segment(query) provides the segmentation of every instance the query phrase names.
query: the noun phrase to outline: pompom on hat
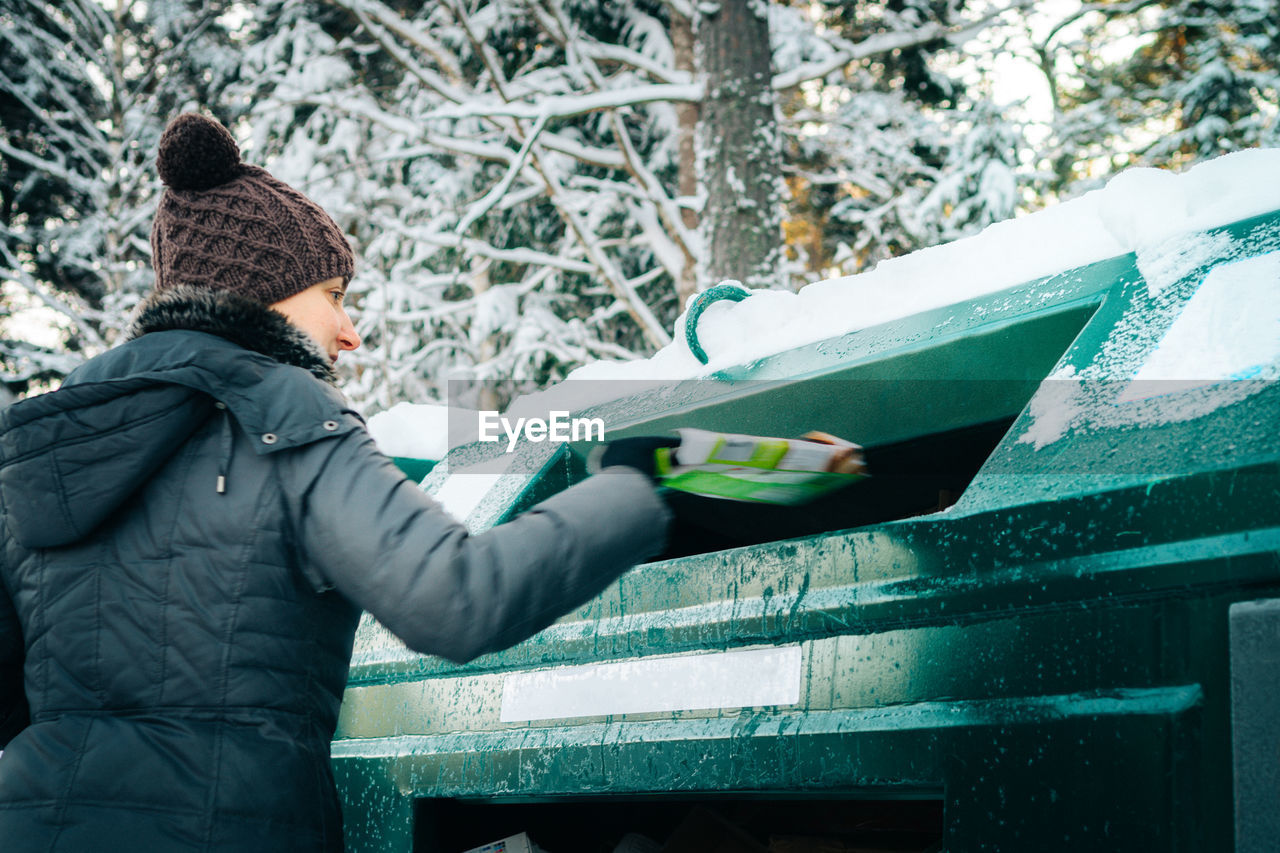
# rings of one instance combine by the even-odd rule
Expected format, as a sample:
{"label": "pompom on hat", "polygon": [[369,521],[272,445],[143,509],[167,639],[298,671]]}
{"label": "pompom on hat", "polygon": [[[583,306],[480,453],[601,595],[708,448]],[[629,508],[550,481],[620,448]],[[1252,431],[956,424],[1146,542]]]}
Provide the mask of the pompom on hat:
{"label": "pompom on hat", "polygon": [[151,232],[152,260],[158,293],[180,285],[233,292],[269,305],[336,276],[348,282],[354,273],[354,256],[339,226],[314,202],[260,168],[242,163],[238,146],[229,131],[217,121],[195,113],[183,113],[170,122],[160,140],[156,167],[165,186]]}

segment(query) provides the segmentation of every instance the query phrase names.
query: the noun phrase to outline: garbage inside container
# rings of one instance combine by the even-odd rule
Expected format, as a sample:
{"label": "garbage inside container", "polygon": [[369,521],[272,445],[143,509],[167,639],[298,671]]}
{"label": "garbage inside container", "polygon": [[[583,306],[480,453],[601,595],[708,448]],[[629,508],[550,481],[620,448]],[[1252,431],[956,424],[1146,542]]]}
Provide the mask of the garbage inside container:
{"label": "garbage inside container", "polygon": [[623,836],[611,853],[661,853],[663,845],[640,833],[630,832]]}
{"label": "garbage inside container", "polygon": [[940,849],[943,832],[943,803],[935,795],[902,799],[843,799],[706,797],[693,799],[660,797],[607,797],[525,802],[491,802],[442,799],[417,800],[415,851],[426,853],[524,852],[525,847],[475,847],[476,840],[509,832],[508,845],[519,839],[535,853],[762,853],[928,853]]}
{"label": "garbage inside container", "polygon": [[663,853],[768,853],[767,849],[741,828],[710,809],[698,806],[692,809],[664,846]]}
{"label": "garbage inside container", "polygon": [[504,839],[473,848],[464,853],[547,853],[532,842],[528,835],[522,832]]}

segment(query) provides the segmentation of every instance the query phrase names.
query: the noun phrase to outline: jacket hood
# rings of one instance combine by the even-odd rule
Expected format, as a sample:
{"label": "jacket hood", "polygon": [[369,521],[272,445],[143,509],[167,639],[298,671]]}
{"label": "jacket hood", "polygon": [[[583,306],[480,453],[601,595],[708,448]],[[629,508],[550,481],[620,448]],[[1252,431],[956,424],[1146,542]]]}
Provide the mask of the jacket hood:
{"label": "jacket hood", "polygon": [[15,403],[0,411],[0,506],[15,539],[27,549],[70,545],[89,534],[119,507],[209,419],[228,411],[241,431],[257,436],[272,433],[272,443],[253,442],[257,453],[274,452],[357,429],[361,422],[337,390],[329,361],[310,338],[269,307],[231,293],[179,287],[154,296],[143,303],[126,342],[77,368],[57,391]]}

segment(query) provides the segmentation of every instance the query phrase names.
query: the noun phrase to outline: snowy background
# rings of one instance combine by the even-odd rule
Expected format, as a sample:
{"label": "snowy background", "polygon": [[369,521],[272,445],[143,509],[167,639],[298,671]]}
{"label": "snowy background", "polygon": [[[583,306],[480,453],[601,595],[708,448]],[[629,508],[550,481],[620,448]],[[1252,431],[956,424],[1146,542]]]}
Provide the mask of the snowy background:
{"label": "snowy background", "polygon": [[[573,408],[600,401],[611,386],[623,395],[638,387],[633,380],[677,380],[704,376],[789,349],[941,306],[953,304],[1112,257],[1133,253],[1152,297],[1206,260],[1230,255],[1207,230],[1280,209],[1280,181],[1257,180],[1259,175],[1280,174],[1280,149],[1242,151],[1202,163],[1181,174],[1146,168],[1127,169],[1100,189],[1024,217],[991,225],[977,235],[884,262],[868,273],[814,283],[795,293],[760,290],[740,302],[718,302],[701,315],[696,332],[710,359],[704,364],[695,358],[684,338],[684,314],[676,321],[674,341],[649,358],[625,362],[593,362],[574,371],[568,380],[593,380],[581,386],[590,399],[563,385],[538,395],[532,410]],[[1260,377],[1259,365],[1280,366],[1280,257],[1273,253],[1215,270],[1171,327],[1167,337],[1133,378],[1140,383],[1158,380],[1166,393],[1175,381],[1188,388],[1226,379]],[[443,459],[448,449],[448,408],[403,402],[370,418],[370,429],[385,453],[414,458]],[[1062,434],[1057,426],[1047,426],[1033,439],[1041,443]]]}
{"label": "snowy background", "polygon": [[[474,407],[493,408],[569,376],[687,375],[698,367],[681,344],[680,318],[690,295],[724,278],[740,278],[757,293],[744,302],[710,308],[699,328],[713,367],[1094,259],[1153,246],[1177,228],[1202,227],[1222,214],[1214,205],[1266,204],[1263,180],[1237,180],[1241,170],[1275,174],[1265,149],[1277,146],[1280,10],[1261,0],[1085,4],[1074,0],[870,0],[864,3],[723,1],[718,11],[682,0],[441,0],[427,4],[354,0],[185,3],[171,0],[0,0],[0,399],[54,388],[66,371],[118,341],[133,308],[151,287],[148,232],[160,188],[151,162],[163,124],[183,109],[204,109],[234,128],[247,160],[265,166],[321,203],[346,230],[358,258],[351,302],[365,346],[345,360],[344,388],[368,412],[443,399],[451,379],[475,382]],[[721,49],[734,10],[771,49],[751,68]],[[1241,186],[1231,199],[1215,197],[1212,187],[1224,175]],[[724,118],[750,109],[756,118],[744,130]],[[758,238],[725,244],[724,233]]]}

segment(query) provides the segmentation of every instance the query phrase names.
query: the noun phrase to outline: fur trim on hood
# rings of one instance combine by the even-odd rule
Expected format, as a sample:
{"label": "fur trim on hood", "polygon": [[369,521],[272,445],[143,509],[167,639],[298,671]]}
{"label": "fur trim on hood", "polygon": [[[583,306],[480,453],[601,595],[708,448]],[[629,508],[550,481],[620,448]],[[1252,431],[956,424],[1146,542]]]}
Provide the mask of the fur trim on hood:
{"label": "fur trim on hood", "polygon": [[179,330],[197,331],[216,335],[247,349],[260,353],[280,362],[305,369],[328,384],[336,386],[337,377],[328,358],[307,334],[291,324],[284,315],[264,304],[230,292],[183,286],[179,286],[152,295],[142,303],[127,335],[129,341],[152,332]]}

